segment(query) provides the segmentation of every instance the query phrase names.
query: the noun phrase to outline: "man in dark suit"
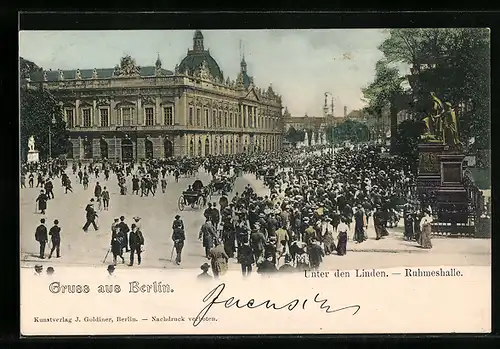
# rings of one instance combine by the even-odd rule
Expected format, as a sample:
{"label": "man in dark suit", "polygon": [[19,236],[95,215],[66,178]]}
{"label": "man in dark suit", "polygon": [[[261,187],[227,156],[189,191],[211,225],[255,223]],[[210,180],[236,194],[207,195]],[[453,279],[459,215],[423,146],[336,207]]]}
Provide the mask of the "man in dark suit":
{"label": "man in dark suit", "polygon": [[83,228],[83,229],[86,233],[89,227],[91,223],[97,232],[98,228],[98,227],[95,221],[96,217],[98,217],[98,216],[94,208],[94,201],[93,197],[88,205],[87,203],[86,210],[86,222]]}
{"label": "man in dark suit", "polygon": [[176,252],[176,259],[175,261],[177,265],[180,265],[181,261],[181,255],[183,247],[184,247],[185,235],[184,229],[179,226],[175,227],[174,227],[173,231],[172,238]]}
{"label": "man in dark suit", "polygon": [[59,221],[57,219],[55,220],[54,221],[54,226],[49,230],[49,234],[51,237],[52,247],[48,257],[49,259],[52,257],[52,253],[56,250],[56,257],[59,258],[60,256],[60,244],[61,240],[60,233],[61,229],[58,225]]}
{"label": "man in dark suit", "polygon": [[136,252],[137,254],[137,260],[139,266],[141,263],[141,252],[142,254],[141,246],[144,245],[144,238],[141,231],[137,228],[135,224],[131,224],[131,228],[129,240],[130,246],[130,262],[129,266],[133,266],[134,262],[134,256]]}
{"label": "man in dark suit", "polygon": [[44,255],[46,243],[47,243],[48,239],[47,229],[45,225],[45,219],[42,218],[40,221],[41,224],[36,228],[35,237],[36,241],[38,241],[40,245],[39,254],[39,258],[44,259]]}
{"label": "man in dark suit", "polygon": [[128,241],[128,234],[130,231],[129,227],[128,226],[125,222],[125,218],[126,217],[122,216],[120,218],[120,224],[119,222],[117,226],[120,230],[120,236],[122,236],[123,237],[124,245],[121,249],[125,248],[127,253],[128,252],[130,251]]}

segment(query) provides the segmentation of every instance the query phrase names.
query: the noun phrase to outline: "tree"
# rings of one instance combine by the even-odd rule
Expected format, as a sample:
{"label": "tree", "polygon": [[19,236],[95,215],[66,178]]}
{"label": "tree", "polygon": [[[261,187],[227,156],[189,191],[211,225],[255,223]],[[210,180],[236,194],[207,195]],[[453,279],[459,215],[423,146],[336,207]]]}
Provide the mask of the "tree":
{"label": "tree", "polygon": [[434,92],[445,101],[450,102],[455,109],[458,118],[460,135],[463,143],[467,143],[468,138],[474,137],[480,141],[479,148],[488,149],[490,142],[489,136],[490,124],[490,34],[489,29],[475,28],[451,28],[447,29],[391,29],[389,36],[379,47],[388,62],[409,64],[411,68],[410,84],[415,105],[412,112],[419,119],[429,113],[432,106],[429,96],[430,92]]}
{"label": "tree", "polygon": [[[399,100],[403,94],[403,89],[401,85],[405,78],[401,77],[398,68],[390,66],[388,60],[379,60],[376,64],[374,81],[362,90],[365,99],[368,100],[368,105],[367,110],[370,114],[375,115],[380,120],[384,109],[389,108],[391,123],[391,134],[397,134],[397,117]],[[391,152],[394,152],[394,146],[391,140]]]}
{"label": "tree", "polygon": [[396,149],[395,154],[407,159],[409,164],[412,166],[412,170],[416,173],[417,169],[418,159],[418,145],[420,141],[420,138],[423,133],[425,129],[425,124],[421,121],[409,120],[405,120],[398,125],[398,130],[396,134],[392,136]]}
{"label": "tree", "polygon": [[[22,86],[20,93],[20,102],[21,106],[20,111],[20,129],[21,152],[24,157],[28,149],[27,145],[28,139],[32,134],[35,138],[36,150],[39,150],[41,158],[47,158],[49,154],[49,127],[51,132],[52,158],[67,152],[67,136],[62,111],[59,104],[51,93],[42,87],[37,88]],[[29,76],[30,72],[41,69],[32,62],[22,59],[21,60],[22,65],[20,70]],[[51,124],[54,117],[56,124]]]}
{"label": "tree", "polygon": [[337,126],[329,126],[326,130],[327,139],[330,143],[332,142],[337,143],[341,142],[350,141],[354,143],[359,142],[365,142],[369,140],[369,132],[368,127],[364,124],[360,122],[352,120],[348,120]]}
{"label": "tree", "polygon": [[291,143],[295,145],[296,143],[304,141],[305,137],[305,132],[303,131],[297,131],[292,125],[287,131],[285,135],[285,139],[289,141]]}

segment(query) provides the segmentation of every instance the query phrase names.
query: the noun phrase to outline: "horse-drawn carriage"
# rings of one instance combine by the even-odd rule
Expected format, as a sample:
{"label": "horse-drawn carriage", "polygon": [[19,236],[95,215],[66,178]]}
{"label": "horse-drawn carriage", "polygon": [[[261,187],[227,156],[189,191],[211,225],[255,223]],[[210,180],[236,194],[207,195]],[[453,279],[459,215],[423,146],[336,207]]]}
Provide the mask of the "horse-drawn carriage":
{"label": "horse-drawn carriage", "polygon": [[178,200],[178,207],[180,211],[183,211],[186,206],[189,206],[194,209],[200,209],[203,207],[205,199],[204,198],[202,192],[192,191],[184,191],[181,195]]}
{"label": "horse-drawn carriage", "polygon": [[230,176],[226,176],[222,175],[224,176],[219,176],[214,178],[210,184],[210,193],[214,195],[221,195],[225,193],[231,192],[233,189],[236,178],[236,175]]}

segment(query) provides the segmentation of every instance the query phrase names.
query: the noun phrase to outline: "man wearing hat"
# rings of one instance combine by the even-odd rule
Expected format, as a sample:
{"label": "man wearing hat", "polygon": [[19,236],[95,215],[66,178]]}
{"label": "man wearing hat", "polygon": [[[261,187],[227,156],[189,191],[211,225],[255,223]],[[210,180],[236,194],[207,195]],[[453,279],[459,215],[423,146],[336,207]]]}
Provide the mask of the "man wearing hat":
{"label": "man wearing hat", "polygon": [[208,260],[209,257],[209,253],[211,249],[212,249],[214,245],[214,241],[217,237],[217,234],[213,225],[211,221],[210,217],[206,217],[206,221],[205,222],[202,226],[199,233],[199,240],[202,240],[204,249],[205,249],[205,255]]}
{"label": "man wearing hat", "polygon": [[126,224],[124,216],[120,216],[120,221],[117,226],[120,230],[120,236],[123,240],[123,244],[122,249],[124,248],[126,249],[126,253],[130,251],[128,241],[128,234],[130,231],[130,229],[128,225]]}
{"label": "man wearing hat", "polygon": [[201,279],[212,279],[212,277],[209,273],[208,275],[208,271],[210,267],[211,266],[207,263],[204,263],[201,267],[202,273],[198,275],[198,278]]}
{"label": "man wearing hat", "polygon": [[47,266],[46,273],[48,276],[52,276],[54,273],[54,268],[51,266],[49,266],[48,268]]}
{"label": "man wearing hat", "polygon": [[133,216],[134,223],[139,230],[141,230],[142,225],[141,224],[140,219],[141,221],[141,217],[137,216],[135,216],[134,218]]}
{"label": "man wearing hat", "polygon": [[36,266],[35,264],[34,271],[35,269],[34,275],[37,276],[41,276],[41,274],[43,270],[43,266],[39,264],[37,264]]}
{"label": "man wearing hat", "polygon": [[94,205],[94,198],[92,198],[85,208],[86,214],[86,222],[84,226],[83,227],[83,232],[87,232],[90,225],[91,224],[92,224],[96,232],[98,230],[98,226],[95,222],[95,220],[98,216],[95,210]]}
{"label": "man wearing hat", "polygon": [[113,264],[109,264],[111,265],[108,265],[107,269],[108,275],[109,278],[113,277],[113,278],[117,276],[114,275],[115,267]]}
{"label": "man wearing hat", "polygon": [[176,252],[176,257],[175,261],[177,265],[180,265],[181,261],[181,256],[182,250],[184,246],[185,236],[184,225],[179,215],[176,215],[172,227],[173,231],[172,236],[172,238]]}
{"label": "man wearing hat", "polygon": [[49,259],[51,258],[54,251],[56,251],[56,258],[60,258],[60,246],[61,238],[60,233],[61,229],[58,225],[59,221],[57,220],[58,219],[54,220],[54,226],[50,228],[49,234],[51,237],[52,247],[48,257]]}
{"label": "man wearing hat", "polygon": [[129,235],[130,255],[130,261],[129,266],[133,266],[134,262],[134,256],[136,252],[137,254],[137,260],[139,266],[141,263],[141,252],[142,254],[141,246],[143,246],[145,241],[142,233],[138,228],[137,230],[137,226],[133,223],[131,226],[130,237]]}
{"label": "man wearing hat", "polygon": [[35,240],[40,243],[38,244],[40,245],[39,252],[39,258],[44,259],[44,255],[46,243],[48,242],[48,238],[47,229],[45,225],[45,220],[43,217],[40,221],[41,224],[36,228],[35,235]]}
{"label": "man wearing hat", "polygon": [[48,198],[43,189],[39,191],[41,192],[40,193],[36,200],[37,205],[38,203],[38,208],[41,212],[41,214],[45,214],[45,210],[47,209],[47,204]]}

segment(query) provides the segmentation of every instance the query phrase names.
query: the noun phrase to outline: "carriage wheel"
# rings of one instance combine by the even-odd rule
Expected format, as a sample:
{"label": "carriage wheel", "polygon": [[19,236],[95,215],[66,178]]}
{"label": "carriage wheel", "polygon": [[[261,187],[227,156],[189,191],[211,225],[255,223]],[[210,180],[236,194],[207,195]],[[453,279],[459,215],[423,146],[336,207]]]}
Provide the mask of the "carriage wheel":
{"label": "carriage wheel", "polygon": [[203,197],[200,196],[197,201],[197,209],[200,210],[203,206]]}
{"label": "carriage wheel", "polygon": [[182,196],[180,196],[178,200],[178,207],[180,211],[183,211],[185,206],[184,203],[184,197]]}

